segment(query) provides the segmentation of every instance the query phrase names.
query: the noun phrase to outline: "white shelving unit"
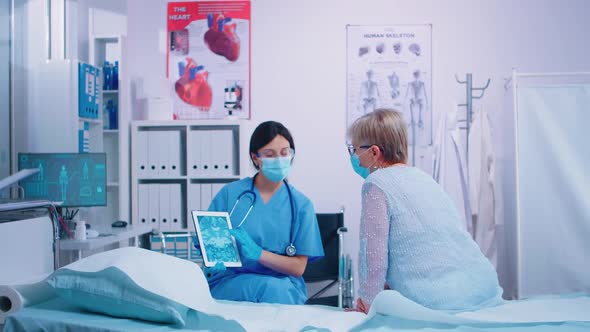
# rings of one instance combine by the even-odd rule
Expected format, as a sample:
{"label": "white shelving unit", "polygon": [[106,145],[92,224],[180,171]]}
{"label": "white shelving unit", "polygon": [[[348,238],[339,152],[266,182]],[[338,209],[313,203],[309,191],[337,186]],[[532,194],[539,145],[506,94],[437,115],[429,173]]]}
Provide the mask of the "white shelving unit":
{"label": "white shelving unit", "polygon": [[240,141],[243,141],[241,123],[237,121],[195,121],[134,121],[131,126],[131,190],[132,222],[139,224],[149,224],[163,232],[182,232],[193,231],[190,210],[206,210],[211,200],[220,188],[227,183],[240,179]]}
{"label": "white shelving unit", "polygon": [[[130,221],[130,213],[129,190],[130,186],[129,179],[129,127],[128,98],[126,70],[125,64],[126,60],[125,37],[121,36],[91,35],[89,45],[89,63],[101,69],[101,86],[104,78],[103,65],[105,61],[112,63],[118,60],[118,90],[102,90],[100,98],[100,114],[101,138],[102,146],[100,150],[105,152],[107,156],[107,207],[98,208],[97,215],[104,221],[102,226],[109,225],[116,220]],[[116,106],[118,117],[117,121],[118,129],[103,129],[103,118],[106,102],[110,98]]]}

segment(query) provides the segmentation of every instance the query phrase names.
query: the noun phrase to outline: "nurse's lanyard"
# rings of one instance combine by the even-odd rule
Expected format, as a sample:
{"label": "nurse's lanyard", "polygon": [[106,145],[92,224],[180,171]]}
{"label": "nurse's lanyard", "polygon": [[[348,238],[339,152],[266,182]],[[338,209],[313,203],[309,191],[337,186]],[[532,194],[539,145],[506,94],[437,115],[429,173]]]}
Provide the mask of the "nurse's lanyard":
{"label": "nurse's lanyard", "polygon": [[[237,198],[235,203],[230,211],[229,216],[231,217],[236,207],[241,199],[245,196],[251,196],[251,202],[249,207],[245,215],[240,222],[236,228],[238,228],[242,225],[249,215],[254,206],[256,199],[256,195],[254,191],[255,180],[258,173],[252,178],[252,184],[250,189],[242,192]],[[291,211],[291,223],[290,240],[290,244],[286,247],[285,252],[288,256],[294,256],[296,253],[296,249],[293,243],[293,228],[295,220],[295,213],[294,204],[291,191],[288,184],[287,184],[286,180],[283,180],[284,185],[285,185],[288,192],[289,199]]]}

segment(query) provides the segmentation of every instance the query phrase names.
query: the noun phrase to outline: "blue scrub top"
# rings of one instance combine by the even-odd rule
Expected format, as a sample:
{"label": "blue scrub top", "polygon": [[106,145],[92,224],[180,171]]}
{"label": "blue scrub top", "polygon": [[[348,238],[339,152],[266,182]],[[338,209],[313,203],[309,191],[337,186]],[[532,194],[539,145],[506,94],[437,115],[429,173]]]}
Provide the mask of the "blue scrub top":
{"label": "blue scrub top", "polygon": [[[257,188],[252,189],[257,198],[250,213],[240,228],[245,230],[259,246],[268,251],[285,256],[285,250],[292,240],[296,250],[296,255],[308,256],[308,263],[324,256],[324,252],[316,216],[313,205],[309,199],[289,184],[291,190],[294,207],[294,216],[291,215],[291,207],[288,191],[284,183],[265,204]],[[210,211],[230,211],[240,195],[252,188],[253,178],[249,177],[225,185],[214,198],[209,208]],[[262,274],[267,276],[286,277],[286,275],[275,271],[264,266],[256,261],[242,261],[243,266],[239,268],[229,268],[226,272],[212,278],[209,282],[212,288],[217,284],[234,275],[242,273]],[[237,228],[252,204],[252,194],[245,194],[239,201],[231,217],[232,227]],[[289,277],[306,298],[305,285],[302,278]]]}

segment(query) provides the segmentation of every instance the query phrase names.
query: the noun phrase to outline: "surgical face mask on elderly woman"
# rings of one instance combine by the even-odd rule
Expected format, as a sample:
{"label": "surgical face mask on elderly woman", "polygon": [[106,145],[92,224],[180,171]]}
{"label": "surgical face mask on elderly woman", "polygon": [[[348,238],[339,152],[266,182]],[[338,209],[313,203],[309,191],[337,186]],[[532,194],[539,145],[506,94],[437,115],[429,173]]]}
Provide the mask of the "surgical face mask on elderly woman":
{"label": "surgical face mask on elderly woman", "polygon": [[[348,149],[350,156],[350,160],[354,171],[363,178],[367,178],[370,173],[370,167],[373,166],[365,167],[361,166],[361,164],[359,156],[367,152],[368,152],[371,145],[362,145],[357,148],[355,148],[353,144],[348,145]],[[358,149],[365,149],[359,154],[357,154]]]}

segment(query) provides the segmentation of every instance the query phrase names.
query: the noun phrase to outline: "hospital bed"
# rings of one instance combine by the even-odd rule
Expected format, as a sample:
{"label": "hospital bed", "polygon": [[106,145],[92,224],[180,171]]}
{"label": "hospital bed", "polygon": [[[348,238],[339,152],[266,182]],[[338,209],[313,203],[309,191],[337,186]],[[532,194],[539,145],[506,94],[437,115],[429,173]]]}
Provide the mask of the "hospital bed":
{"label": "hospital bed", "polygon": [[[405,298],[395,291],[384,291],[375,299],[369,315],[353,312],[345,312],[337,308],[318,305],[289,305],[261,304],[212,300],[205,279],[194,263],[152,251],[133,247],[112,250],[87,257],[52,273],[48,280],[64,274],[59,272],[77,271],[87,275],[101,274],[105,271],[117,271],[133,282],[134,288],[160,297],[163,303],[173,301],[188,309],[184,326],[142,319],[117,318],[118,312],[108,315],[92,312],[74,304],[67,296],[56,295],[38,303],[32,303],[7,317],[4,328],[5,332],[20,331],[245,331],[394,331],[573,331],[590,330],[590,297],[585,295],[554,297],[515,302],[474,312],[454,314],[429,310]],[[9,268],[22,271],[21,280],[30,277],[23,262],[33,258],[14,250],[9,253],[17,257],[21,263]],[[3,238],[21,236],[4,227],[0,231]],[[51,239],[54,231],[48,228],[47,238]],[[125,286],[122,281],[114,287]],[[2,257],[6,259],[6,252],[2,252]]]}

